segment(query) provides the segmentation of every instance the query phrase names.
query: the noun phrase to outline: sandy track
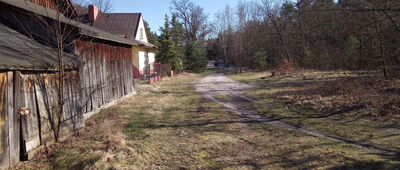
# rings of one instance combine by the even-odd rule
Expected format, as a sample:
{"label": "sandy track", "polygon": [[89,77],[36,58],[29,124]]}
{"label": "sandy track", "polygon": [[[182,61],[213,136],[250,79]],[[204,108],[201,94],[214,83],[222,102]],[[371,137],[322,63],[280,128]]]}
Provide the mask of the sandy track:
{"label": "sandy track", "polygon": [[[395,155],[399,154],[397,151],[361,143],[348,139],[343,138],[335,136],[327,135],[317,131],[300,128],[284,122],[269,119],[262,116],[255,111],[248,108],[252,107],[244,107],[234,103],[235,102],[229,102],[218,100],[215,96],[220,94],[229,95],[235,98],[242,100],[246,100],[249,104],[258,102],[247,97],[243,95],[246,90],[253,88],[253,86],[235,81],[226,77],[221,73],[217,73],[206,77],[199,81],[195,86],[197,92],[201,93],[204,97],[229,109],[235,114],[240,117],[249,118],[253,121],[255,121],[273,125],[282,128],[293,130],[314,136],[338,142],[342,142],[348,144],[376,151],[377,152],[386,154]],[[266,104],[264,105],[267,107],[270,105]]]}

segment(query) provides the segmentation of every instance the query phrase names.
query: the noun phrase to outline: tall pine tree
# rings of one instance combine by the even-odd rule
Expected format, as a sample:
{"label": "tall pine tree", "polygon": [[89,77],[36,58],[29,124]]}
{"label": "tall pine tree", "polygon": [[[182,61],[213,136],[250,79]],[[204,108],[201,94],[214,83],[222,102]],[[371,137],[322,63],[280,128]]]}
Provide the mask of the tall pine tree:
{"label": "tall pine tree", "polygon": [[145,29],[147,34],[148,42],[152,44],[157,46],[159,45],[158,40],[157,34],[154,32],[152,32],[150,27],[147,21],[144,21]]}
{"label": "tall pine tree", "polygon": [[202,72],[205,70],[206,66],[206,61],[205,54],[202,52],[205,50],[202,50],[196,42],[192,41],[189,41],[186,45],[185,54],[186,58],[185,63],[185,67],[186,65],[187,69],[197,73]]}
{"label": "tall pine tree", "polygon": [[172,14],[171,23],[171,35],[172,41],[173,41],[180,58],[183,58],[185,50],[185,40],[184,29],[181,23],[180,24],[175,14]]}
{"label": "tall pine tree", "polygon": [[169,20],[169,18],[166,14],[165,19],[164,27],[161,27],[160,30],[161,34],[158,41],[159,43],[159,51],[157,56],[157,60],[162,63],[166,63],[171,64],[173,70],[176,70],[181,69],[182,65],[181,64],[181,59],[179,58],[179,54],[177,51],[171,35],[171,30]]}

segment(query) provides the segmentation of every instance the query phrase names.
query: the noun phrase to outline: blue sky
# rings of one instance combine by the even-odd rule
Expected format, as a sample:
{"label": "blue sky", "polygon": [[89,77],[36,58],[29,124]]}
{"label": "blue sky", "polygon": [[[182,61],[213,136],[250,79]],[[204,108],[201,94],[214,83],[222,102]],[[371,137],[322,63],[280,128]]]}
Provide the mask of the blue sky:
{"label": "blue sky", "polygon": [[[111,0],[113,7],[112,12],[117,13],[133,13],[140,12],[144,14],[144,19],[148,21],[153,32],[154,31],[158,31],[159,27],[163,25],[164,19],[165,14],[170,14],[171,0]],[[213,19],[215,13],[220,9],[224,9],[227,3],[232,7],[238,3],[238,0],[193,0],[196,4],[202,6],[207,14],[208,14],[210,19]]]}

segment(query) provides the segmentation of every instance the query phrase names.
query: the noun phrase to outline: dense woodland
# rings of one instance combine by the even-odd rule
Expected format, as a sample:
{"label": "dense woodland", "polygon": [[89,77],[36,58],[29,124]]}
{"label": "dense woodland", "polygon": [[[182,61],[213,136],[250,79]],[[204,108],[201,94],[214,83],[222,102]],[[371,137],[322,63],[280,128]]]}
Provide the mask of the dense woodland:
{"label": "dense woodland", "polygon": [[400,0],[298,0],[297,2],[268,0],[254,1],[239,1],[238,5],[233,7],[227,6],[212,17],[204,13],[203,8],[188,0],[177,0],[172,3],[172,15],[165,17],[165,24],[160,30],[161,36],[150,35],[150,41],[159,46],[158,61],[172,63],[175,69],[182,67],[194,71],[200,71],[204,69],[206,59],[218,60],[237,67],[244,67],[254,69],[274,69],[288,63],[299,69],[342,70],[368,70],[379,71],[384,76],[389,77],[398,76],[400,69]]}

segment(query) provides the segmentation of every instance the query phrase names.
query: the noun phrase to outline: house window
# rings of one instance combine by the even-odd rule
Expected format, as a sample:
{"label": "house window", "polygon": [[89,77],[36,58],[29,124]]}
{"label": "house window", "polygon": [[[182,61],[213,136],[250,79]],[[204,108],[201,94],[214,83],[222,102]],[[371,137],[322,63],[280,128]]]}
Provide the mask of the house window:
{"label": "house window", "polygon": [[140,40],[143,41],[144,39],[144,31],[142,27],[140,30]]}

